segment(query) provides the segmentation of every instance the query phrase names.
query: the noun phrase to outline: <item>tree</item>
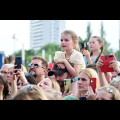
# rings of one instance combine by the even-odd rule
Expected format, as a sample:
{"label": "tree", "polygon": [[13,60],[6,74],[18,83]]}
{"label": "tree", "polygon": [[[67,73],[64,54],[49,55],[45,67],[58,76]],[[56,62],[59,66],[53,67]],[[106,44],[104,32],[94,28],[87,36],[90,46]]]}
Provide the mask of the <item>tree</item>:
{"label": "tree", "polygon": [[[32,62],[31,61],[31,58],[36,55],[34,50],[30,49],[31,50],[25,50],[25,66],[28,70],[28,63]],[[22,50],[18,50],[20,51],[15,52],[15,56],[21,56],[22,58]]]}
{"label": "tree", "polygon": [[90,37],[92,36],[91,24],[92,23],[88,22],[86,33],[87,34],[87,38],[84,40],[87,42],[89,42]]}
{"label": "tree", "polygon": [[78,39],[79,43],[78,41],[79,45],[80,47],[82,42],[87,42],[88,43],[91,36],[92,36],[91,24],[92,23],[88,22],[86,32],[87,37],[83,40],[79,35]]}
{"label": "tree", "polygon": [[104,41],[104,50],[103,54],[106,55],[113,53],[113,50],[109,48],[110,45],[111,44],[107,42],[105,38],[106,34],[105,30],[104,32],[104,26],[102,21],[101,23],[100,35],[101,39],[102,37]]}
{"label": "tree", "polygon": [[51,53],[52,58],[52,62],[54,62],[54,58],[56,50],[57,51],[61,51],[60,45],[56,44],[50,44],[52,43],[48,44],[42,47],[36,54],[37,55],[42,56],[42,50],[45,50],[45,57],[49,62],[49,56]]}

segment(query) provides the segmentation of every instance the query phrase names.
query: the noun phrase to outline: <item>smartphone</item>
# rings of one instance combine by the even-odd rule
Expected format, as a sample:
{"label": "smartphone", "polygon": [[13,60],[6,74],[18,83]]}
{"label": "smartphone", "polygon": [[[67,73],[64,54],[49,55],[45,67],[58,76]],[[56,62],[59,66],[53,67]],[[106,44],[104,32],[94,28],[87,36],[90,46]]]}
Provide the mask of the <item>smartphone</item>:
{"label": "smartphone", "polygon": [[18,56],[16,57],[15,58],[15,65],[18,65],[14,68],[17,69],[21,69],[22,59],[22,57]]}
{"label": "smartphone", "polygon": [[88,47],[87,43],[81,43],[81,50],[87,50],[87,45]]}
{"label": "smartphone", "polygon": [[96,78],[95,77],[91,77],[90,80],[90,85],[92,88],[95,94],[96,84]]}
{"label": "smartphone", "polygon": [[[64,79],[64,91],[68,91],[67,92],[68,94],[71,90],[71,79]],[[67,90],[67,89],[68,89],[69,90]]]}
{"label": "smartphone", "polygon": [[101,72],[114,72],[114,69],[109,67],[110,64],[108,63],[113,60],[114,56],[112,55],[108,55],[104,56],[106,55],[101,55],[100,58],[103,62],[103,66],[99,67],[101,68]]}

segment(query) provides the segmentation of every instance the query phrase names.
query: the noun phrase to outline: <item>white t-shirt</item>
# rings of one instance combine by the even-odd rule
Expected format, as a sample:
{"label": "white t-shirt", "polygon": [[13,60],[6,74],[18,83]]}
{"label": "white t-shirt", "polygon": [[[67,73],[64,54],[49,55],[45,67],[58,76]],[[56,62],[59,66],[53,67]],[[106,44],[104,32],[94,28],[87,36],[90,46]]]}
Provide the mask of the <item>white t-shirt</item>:
{"label": "white t-shirt", "polygon": [[82,53],[81,53],[78,51],[74,49],[73,53],[71,54],[70,58],[65,58],[65,52],[59,51],[55,52],[54,60],[57,59],[61,58],[64,59],[68,60],[68,61],[74,68],[75,63],[76,64],[82,65],[80,67],[80,69],[85,69],[86,66],[85,65],[84,57],[83,57]]}

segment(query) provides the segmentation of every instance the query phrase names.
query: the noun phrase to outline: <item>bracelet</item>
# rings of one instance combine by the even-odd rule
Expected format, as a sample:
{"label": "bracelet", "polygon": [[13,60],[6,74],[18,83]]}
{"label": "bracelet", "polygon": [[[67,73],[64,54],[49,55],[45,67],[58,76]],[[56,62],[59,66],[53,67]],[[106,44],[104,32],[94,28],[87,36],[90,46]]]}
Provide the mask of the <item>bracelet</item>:
{"label": "bracelet", "polygon": [[79,75],[75,76],[77,77],[72,78],[71,82],[77,82],[78,80]]}

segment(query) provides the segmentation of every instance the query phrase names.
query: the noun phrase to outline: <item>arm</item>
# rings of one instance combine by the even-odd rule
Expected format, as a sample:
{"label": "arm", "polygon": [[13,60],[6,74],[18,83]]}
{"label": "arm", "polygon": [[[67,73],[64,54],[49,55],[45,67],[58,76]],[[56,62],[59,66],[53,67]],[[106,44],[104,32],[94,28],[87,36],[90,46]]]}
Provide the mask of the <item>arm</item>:
{"label": "arm", "polygon": [[18,78],[14,72],[13,75],[13,79],[11,85],[12,90],[11,91],[11,97],[13,97],[17,91],[17,82]]}
{"label": "arm", "polygon": [[23,83],[23,85],[25,85],[29,84],[25,76],[23,71],[19,69],[18,70],[18,77],[20,77],[20,78]]}
{"label": "arm", "polygon": [[[78,64],[74,65],[74,67],[71,66],[69,62],[65,59],[57,59],[53,62],[56,64],[57,64],[61,63],[65,65],[69,73],[74,77],[76,77],[79,73],[80,69],[80,65],[76,65]],[[60,67],[60,66],[59,65],[59,67]]]}
{"label": "arm", "polygon": [[120,72],[120,70],[117,59],[116,58],[114,54],[113,57],[114,55],[114,60],[112,61],[110,61],[110,69],[112,66],[114,70],[118,75]]}
{"label": "arm", "polygon": [[103,64],[103,62],[100,58],[96,65],[98,72],[99,79],[100,85],[100,87],[109,85],[107,81],[103,72],[101,72],[100,66],[104,65]]}
{"label": "arm", "polygon": [[87,50],[83,50],[80,52],[84,55],[82,56],[86,56],[88,64],[93,64],[92,60],[91,60],[89,51]]}
{"label": "arm", "polygon": [[71,85],[71,90],[73,94],[73,95],[75,98],[78,92],[78,89],[77,82],[72,82]]}

